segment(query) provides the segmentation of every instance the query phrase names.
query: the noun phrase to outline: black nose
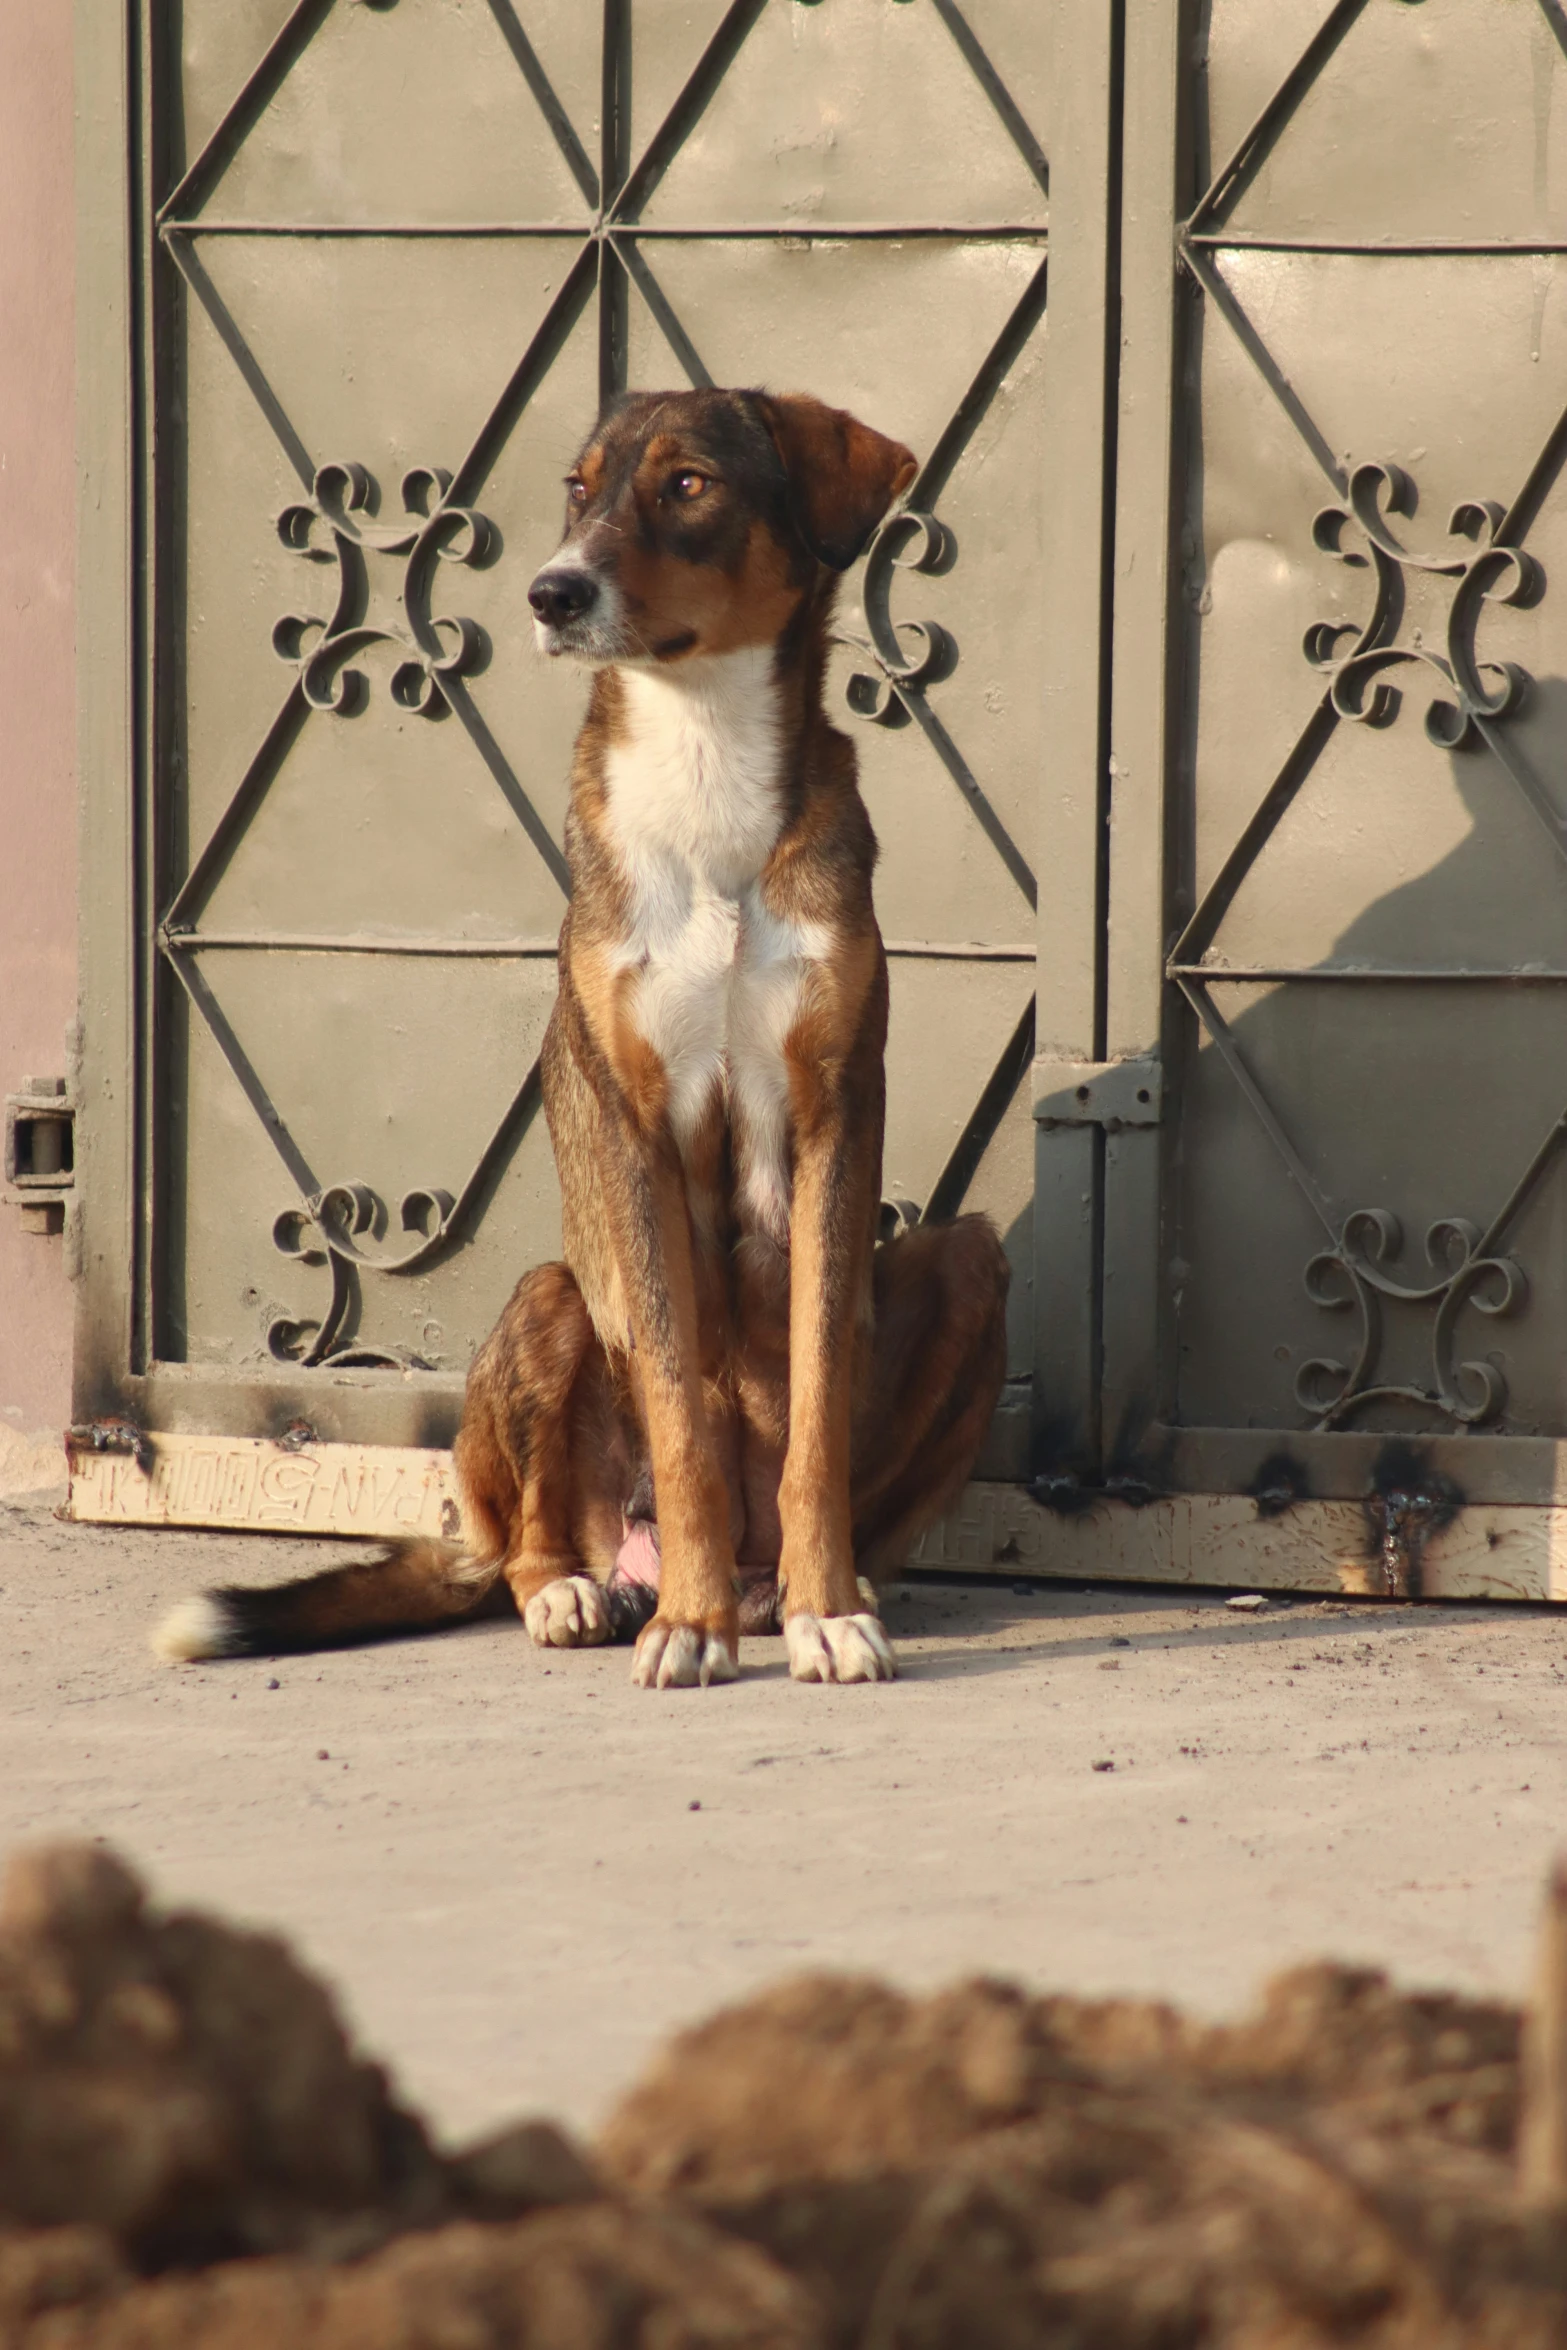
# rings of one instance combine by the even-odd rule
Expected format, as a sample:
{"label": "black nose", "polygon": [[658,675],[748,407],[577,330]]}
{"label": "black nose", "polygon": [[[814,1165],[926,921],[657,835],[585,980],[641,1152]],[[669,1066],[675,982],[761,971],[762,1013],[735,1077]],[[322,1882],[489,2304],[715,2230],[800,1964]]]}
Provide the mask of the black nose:
{"label": "black nose", "polygon": [[598,584],[588,572],[576,567],[547,568],[536,577],[527,593],[530,606],[539,620],[549,625],[558,626],[582,616],[590,610],[598,597]]}

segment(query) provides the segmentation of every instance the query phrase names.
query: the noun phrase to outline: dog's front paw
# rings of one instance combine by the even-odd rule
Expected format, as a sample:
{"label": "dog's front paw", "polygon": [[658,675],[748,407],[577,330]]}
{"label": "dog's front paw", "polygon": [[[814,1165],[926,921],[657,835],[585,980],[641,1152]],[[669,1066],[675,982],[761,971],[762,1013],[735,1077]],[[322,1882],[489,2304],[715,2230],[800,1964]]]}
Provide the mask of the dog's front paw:
{"label": "dog's front paw", "polygon": [[579,1574],[550,1581],[527,1602],[524,1611],[525,1628],[537,1646],[562,1647],[603,1644],[611,1635],[610,1611],[602,1586],[589,1575]]}
{"label": "dog's front paw", "polygon": [[646,1688],[701,1686],[738,1679],[739,1670],[737,1648],[733,1636],[711,1627],[670,1622],[656,1615],[645,1627],[638,1640],[632,1671],[634,1684]]}
{"label": "dog's front paw", "polygon": [[840,1682],[891,1680],[897,1676],[893,1649],[877,1616],[869,1612],[830,1618],[801,1612],[786,1619],[784,1629],[791,1676],[799,1681]]}

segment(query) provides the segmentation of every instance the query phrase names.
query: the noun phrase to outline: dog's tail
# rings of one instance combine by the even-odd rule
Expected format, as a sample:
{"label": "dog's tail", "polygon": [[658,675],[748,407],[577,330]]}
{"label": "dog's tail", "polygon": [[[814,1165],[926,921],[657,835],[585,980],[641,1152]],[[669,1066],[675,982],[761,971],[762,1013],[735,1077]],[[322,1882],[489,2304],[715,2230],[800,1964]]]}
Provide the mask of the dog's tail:
{"label": "dog's tail", "polygon": [[165,1617],[153,1635],[155,1653],[174,1662],[319,1650],[467,1620],[510,1604],[509,1590],[499,1581],[500,1561],[478,1558],[460,1544],[424,1538],[398,1542],[367,1559],[354,1560],[275,1587],[224,1586],[184,1601]]}

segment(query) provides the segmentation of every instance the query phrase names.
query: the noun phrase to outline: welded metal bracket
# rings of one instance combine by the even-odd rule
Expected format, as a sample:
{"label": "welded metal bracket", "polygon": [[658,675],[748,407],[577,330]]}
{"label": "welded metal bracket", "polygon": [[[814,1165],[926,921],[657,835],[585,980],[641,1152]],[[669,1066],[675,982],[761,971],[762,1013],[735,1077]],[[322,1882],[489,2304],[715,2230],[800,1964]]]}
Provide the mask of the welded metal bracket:
{"label": "welded metal bracket", "polygon": [[1104,1062],[1075,1062],[1041,1055],[1033,1062],[1033,1116],[1042,1126],[1099,1125],[1111,1131],[1132,1127],[1153,1127],[1160,1123],[1162,1102],[1162,1066],[1156,1057]]}
{"label": "welded metal bracket", "polygon": [[67,1078],[27,1077],[18,1092],[4,1097],[3,1170],[7,1203],[20,1209],[23,1231],[44,1235],[57,1234],[64,1230],[67,1203],[74,1187],[74,1107]]}

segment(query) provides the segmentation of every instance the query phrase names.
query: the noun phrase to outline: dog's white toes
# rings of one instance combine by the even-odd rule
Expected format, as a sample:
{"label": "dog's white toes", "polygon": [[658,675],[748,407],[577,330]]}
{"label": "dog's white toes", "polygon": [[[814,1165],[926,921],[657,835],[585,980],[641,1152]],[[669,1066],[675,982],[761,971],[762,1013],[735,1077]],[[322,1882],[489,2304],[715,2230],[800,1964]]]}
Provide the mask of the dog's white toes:
{"label": "dog's white toes", "polygon": [[738,1662],[721,1635],[695,1626],[663,1623],[655,1617],[639,1637],[632,1669],[633,1683],[644,1688],[660,1688],[702,1686],[738,1679]]}
{"label": "dog's white toes", "polygon": [[602,1587],[589,1575],[562,1576],[547,1584],[527,1602],[524,1612],[525,1628],[537,1646],[565,1647],[600,1644],[610,1637],[609,1611]]}
{"label": "dog's white toes", "polygon": [[661,1688],[695,1686],[700,1685],[703,1643],[701,1634],[691,1626],[674,1626],[663,1643],[657,1667],[656,1685]]}
{"label": "dog's white toes", "polygon": [[791,1676],[801,1681],[840,1682],[891,1680],[897,1677],[895,1655],[878,1618],[870,1613],[824,1618],[802,1612],[786,1619],[784,1629]]}

